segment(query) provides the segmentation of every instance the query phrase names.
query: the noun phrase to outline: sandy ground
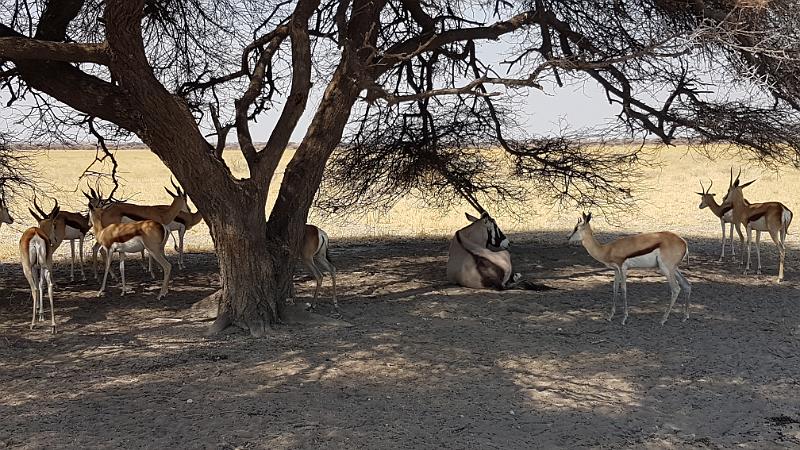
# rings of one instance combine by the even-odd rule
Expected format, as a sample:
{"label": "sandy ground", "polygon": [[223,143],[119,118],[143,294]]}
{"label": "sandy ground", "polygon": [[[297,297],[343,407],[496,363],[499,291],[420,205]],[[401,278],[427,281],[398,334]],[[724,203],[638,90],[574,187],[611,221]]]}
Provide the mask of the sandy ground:
{"label": "sandy ground", "polygon": [[[657,326],[669,293],[661,275],[635,271],[629,279],[632,313],[626,326],[604,320],[610,306],[612,276],[582,250],[562,244],[563,234],[512,235],[516,269],[557,290],[545,292],[499,292],[466,290],[443,283],[447,244],[443,239],[339,243],[331,252],[339,271],[340,302],[350,327],[278,327],[270,336],[256,341],[238,330],[208,340],[200,336],[207,324],[189,306],[218,287],[214,255],[190,254],[187,270],[176,273],[168,299],[157,302],[155,284],[135,263],[127,271],[137,293],[121,298],[116,283],[105,298],[95,298],[96,281],[70,283],[63,264],[58,267],[56,310],[59,332],[52,337],[44,326],[28,331],[30,300],[18,266],[5,265],[0,298],[0,447],[25,448],[499,448],[766,448],[800,446],[800,325],[798,252],[790,249],[786,282],[775,285],[776,256],[773,244],[764,245],[765,275],[743,276],[736,263],[717,263],[718,241],[688,236],[692,251],[691,266],[683,270],[694,287],[690,320],[682,324],[678,310],[664,327]],[[300,296],[310,296],[314,283],[302,275],[297,280]],[[322,304],[320,313],[331,314],[330,306]]]}

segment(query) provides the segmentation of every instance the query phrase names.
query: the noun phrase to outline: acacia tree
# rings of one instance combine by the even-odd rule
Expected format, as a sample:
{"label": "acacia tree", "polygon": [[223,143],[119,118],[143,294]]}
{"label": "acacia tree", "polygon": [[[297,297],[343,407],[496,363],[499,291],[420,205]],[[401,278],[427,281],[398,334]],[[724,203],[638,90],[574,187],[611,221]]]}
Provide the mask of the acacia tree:
{"label": "acacia tree", "polygon": [[[220,0],[6,0],[0,12],[1,84],[12,102],[24,97],[40,113],[37,118],[87,126],[97,121],[135,134],[169,167],[207,220],[220,263],[219,315],[212,331],[234,323],[259,336],[280,319],[291,284],[291,261],[299,244],[304,223],[334,149],[345,139],[330,172],[340,190],[326,200],[333,209],[360,200],[387,199],[417,186],[472,198],[481,191],[514,195],[513,189],[492,175],[496,167],[478,147],[493,145],[507,152],[518,177],[533,179],[547,189],[575,196],[615,195],[637,153],[602,153],[590,149],[582,135],[536,137],[513,129],[513,106],[502,98],[521,89],[548,89],[586,78],[596,81],[620,108],[619,123],[631,136],[654,135],[667,144],[677,137],[697,137],[702,142],[729,141],[771,158],[797,157],[798,133],[797,7],[791,1],[611,0],[593,2],[544,0],[512,2],[501,0]],[[265,211],[269,183],[308,102],[313,82],[325,87],[307,131],[291,159],[268,220]],[[222,158],[228,132],[233,131],[250,173],[244,179],[235,178]],[[249,127],[269,108],[281,108],[265,145],[255,145]],[[712,72],[754,89],[737,98],[725,98],[708,85]],[[510,52],[501,72],[487,62],[485,45],[499,39]],[[82,116],[66,118],[64,107]]]}

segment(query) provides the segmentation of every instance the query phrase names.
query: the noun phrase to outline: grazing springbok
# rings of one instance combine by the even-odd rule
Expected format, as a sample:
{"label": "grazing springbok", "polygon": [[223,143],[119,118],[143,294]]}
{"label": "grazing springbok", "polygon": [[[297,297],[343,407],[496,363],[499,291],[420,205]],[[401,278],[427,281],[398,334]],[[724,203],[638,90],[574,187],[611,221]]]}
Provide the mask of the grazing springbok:
{"label": "grazing springbok", "polygon": [[[732,218],[741,243],[740,253],[744,253],[744,237],[740,227],[745,224],[747,235],[747,259],[744,274],[748,273],[750,265],[752,230],[756,230],[756,249],[758,264],[756,273],[760,274],[762,270],[759,247],[760,235],[759,231],[767,231],[778,248],[779,256],[779,267],[777,281],[781,282],[784,278],[784,268],[786,248],[785,243],[786,233],[794,215],[786,206],[779,202],[753,203],[746,203],[743,196],[743,189],[757,180],[741,184],[739,178],[741,174],[741,169],[735,180],[730,185],[728,192],[725,197],[733,207],[733,213]],[[731,172],[731,180],[733,180],[732,171]]]}
{"label": "grazing springbok", "polygon": [[[61,210],[53,222],[55,230],[55,239],[52,243],[54,253],[65,239],[70,242],[71,255],[70,274],[70,281],[74,281],[75,249],[75,241],[78,241],[80,261],[80,269],[83,280],[86,280],[84,269],[84,240],[87,233],[91,227],[88,216],[84,216],[78,213],[70,212]],[[29,211],[41,226],[47,215],[39,206],[35,198],[33,203],[35,208],[38,213],[29,208]]]}
{"label": "grazing springbok", "polygon": [[334,308],[338,313],[339,309],[336,297],[336,269],[330,260],[329,255],[329,239],[327,234],[320,228],[306,223],[304,231],[304,235],[300,250],[300,258],[307,269],[315,279],[316,285],[311,306],[316,302],[323,278],[323,272],[320,267],[331,275],[333,294],[332,300]]}
{"label": "grazing springbok", "polygon": [[[114,252],[120,255],[120,269],[122,285],[122,295],[126,294],[124,266],[125,253],[138,253],[145,249],[149,252],[150,257],[155,259],[163,269],[164,275],[162,286],[158,299],[164,298],[168,290],[168,283],[171,272],[171,266],[164,254],[164,248],[169,235],[165,225],[155,220],[145,220],[126,223],[113,223],[103,226],[103,216],[108,210],[94,205],[91,200],[89,204],[90,215],[98,243],[106,253],[105,270],[101,287],[97,296],[103,295]],[[168,211],[162,217],[165,223],[172,222],[180,210],[186,207],[186,197],[179,189]]]}
{"label": "grazing springbok", "polygon": [[[113,224],[146,220],[153,220],[159,223],[166,225],[170,224],[175,219],[176,215],[171,215],[170,211],[171,205],[164,205],[144,206],[132,204],[124,202],[117,202],[110,199],[103,199],[101,195],[93,189],[90,188],[91,195],[84,192],[84,196],[89,200],[90,205],[94,205],[96,209],[102,208],[102,223],[104,227]],[[165,187],[165,189],[173,199],[173,203],[176,198],[185,196],[181,189],[171,180],[172,184],[176,191],[174,193]],[[97,242],[93,247],[92,252],[95,279],[97,276],[97,261],[96,256],[100,246]],[[188,212],[188,206],[185,206],[180,210]]]}
{"label": "grazing springbok", "polygon": [[4,195],[0,199],[0,223],[13,224],[14,220],[10,213],[6,203]]}
{"label": "grazing springbok", "polygon": [[688,257],[688,245],[684,239],[671,232],[644,233],[617,239],[607,244],[600,244],[593,234],[590,222],[592,215],[583,213],[569,238],[569,243],[582,244],[593,258],[614,270],[613,296],[611,312],[607,320],[611,321],[615,313],[616,303],[619,288],[621,288],[624,308],[622,323],[624,325],[628,316],[627,291],[627,269],[632,268],[658,268],[665,276],[671,289],[671,299],[660,323],[664,325],[682,288],[685,294],[684,313],[684,322],[689,316],[689,305],[691,290],[691,285],[679,271],[678,266],[683,259]]}
{"label": "grazing springbok", "polygon": [[466,213],[466,218],[472,223],[457,231],[450,244],[447,267],[447,280],[468,288],[482,289],[486,288],[499,290],[515,288],[520,277],[519,273],[512,273],[511,255],[507,249],[509,245],[509,241],[500,229],[493,218],[487,212],[482,212],[481,216],[477,218]]}
{"label": "grazing springbok", "polygon": [[[735,260],[735,249],[733,232],[734,228],[734,224],[732,218],[732,206],[729,201],[724,201],[721,205],[716,203],[715,194],[710,192],[713,183],[713,179],[707,191],[700,180],[701,191],[696,194],[701,195],[701,202],[698,209],[709,208],[712,212],[720,221],[722,232],[722,252],[719,261],[722,262],[725,255],[725,246],[726,236],[725,232],[726,224],[730,223],[729,241],[730,239],[730,250]],[[760,231],[757,231],[756,241],[760,242]],[[749,204],[745,198],[745,203]]]}
{"label": "grazing springbok", "polygon": [[51,317],[51,332],[55,334],[56,330],[52,289],[52,262],[53,248],[52,243],[55,239],[55,230],[54,223],[59,211],[57,203],[51,212],[40,222],[39,227],[28,228],[23,234],[19,244],[20,256],[23,272],[30,285],[33,302],[33,311],[31,325],[31,330],[35,326],[38,308],[39,321],[44,322],[43,304],[44,284],[47,283]]}

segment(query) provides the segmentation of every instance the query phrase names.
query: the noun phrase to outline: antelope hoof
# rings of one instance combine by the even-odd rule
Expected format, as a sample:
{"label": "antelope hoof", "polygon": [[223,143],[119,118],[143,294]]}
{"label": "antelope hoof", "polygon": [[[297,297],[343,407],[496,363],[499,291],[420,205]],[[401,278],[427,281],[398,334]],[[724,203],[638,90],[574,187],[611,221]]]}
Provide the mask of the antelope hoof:
{"label": "antelope hoof", "polygon": [[761,275],[762,271],[761,273],[761,269],[758,269],[756,272],[757,275]]}
{"label": "antelope hoof", "polygon": [[51,327],[51,334],[56,334],[56,326],[54,325],[52,326]]}
{"label": "antelope hoof", "polygon": [[104,295],[104,291],[103,290],[100,290],[99,292],[98,290],[97,297],[102,297]]}
{"label": "antelope hoof", "polygon": [[614,317],[614,312],[612,311],[609,315],[606,320],[609,322],[611,322],[613,317]]}
{"label": "antelope hoof", "polygon": [[628,314],[625,314],[623,317],[621,324],[624,326],[626,323],[628,316]]}
{"label": "antelope hoof", "polygon": [[35,323],[31,323],[29,327],[31,331],[32,330],[33,330],[35,325],[33,324]]}
{"label": "antelope hoof", "polygon": [[689,316],[688,314],[687,314],[683,317],[682,322],[686,322],[688,320]]}

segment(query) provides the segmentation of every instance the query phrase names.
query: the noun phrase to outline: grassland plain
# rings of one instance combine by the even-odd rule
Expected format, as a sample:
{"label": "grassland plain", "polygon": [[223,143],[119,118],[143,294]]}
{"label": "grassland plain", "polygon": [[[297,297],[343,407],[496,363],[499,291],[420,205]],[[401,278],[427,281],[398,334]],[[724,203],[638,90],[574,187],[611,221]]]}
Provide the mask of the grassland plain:
{"label": "grassland plain", "polygon": [[[796,396],[800,358],[800,319],[797,234],[790,229],[786,282],[775,284],[775,246],[765,244],[765,275],[745,275],[733,261],[717,262],[719,225],[710,212],[698,210],[698,179],[713,177],[719,197],[726,184],[730,161],[712,163],[674,148],[661,154],[662,168],[649,170],[638,210],[616,213],[617,228],[598,219],[599,239],[636,231],[671,229],[687,237],[694,254],[690,265],[681,267],[693,285],[691,318],[682,323],[676,310],[665,326],[658,325],[667,297],[663,276],[649,271],[633,271],[628,283],[632,314],[625,326],[605,320],[610,307],[612,274],[579,248],[570,247],[564,242],[578,211],[561,211],[533,201],[523,206],[522,220],[498,216],[511,238],[515,269],[555,289],[545,292],[472,290],[446,284],[447,237],[464,223],[462,205],[440,213],[408,200],[386,213],[328,223],[319,221],[331,234],[342,318],[353,326],[278,326],[261,340],[234,329],[213,338],[201,337],[209,322],[191,306],[220,287],[216,257],[206,252],[187,255],[187,269],[173,271],[169,296],[157,301],[153,279],[133,263],[127,277],[133,292],[122,297],[113,281],[104,297],[96,297],[98,280],[69,282],[63,263],[56,266],[56,335],[42,325],[30,331],[30,292],[17,262],[0,261],[0,448],[333,448],[628,448],[632,449],[719,448],[796,448],[800,443],[800,399]],[[168,173],[154,156],[140,150],[119,153],[126,175],[125,194],[143,203],[165,202]],[[753,201],[779,199],[798,212],[796,172],[786,171],[779,176],[750,169],[746,175],[760,178],[747,195]],[[69,192],[92,154],[53,152],[40,157],[44,177]],[[18,204],[18,224],[0,229],[6,254],[10,254],[22,227],[31,222]],[[192,251],[211,248],[205,229],[200,228],[188,238]],[[296,277],[298,299],[310,300],[314,282],[307,277]],[[330,315],[330,286],[326,279],[318,311]],[[59,194],[62,204],[79,207],[84,203],[79,193]],[[243,164],[231,153],[230,164],[241,174]]]}
{"label": "grassland plain", "polygon": [[[651,153],[646,163],[654,164],[644,170],[644,182],[636,193],[637,207],[628,211],[613,211],[610,224],[603,215],[596,212],[596,231],[620,234],[648,231],[670,230],[681,234],[712,237],[719,235],[719,225],[709,210],[698,210],[699,179],[707,186],[710,180],[716,181],[713,189],[719,201],[727,188],[730,166],[743,167],[743,179],[759,178],[745,193],[750,201],[780,201],[796,212],[800,212],[800,177],[795,169],[765,170],[724,154],[716,162],[688,150],[684,147],[674,147]],[[448,237],[465,223],[463,213],[472,209],[466,204],[456,205],[448,210],[435,209],[415,198],[406,198],[388,211],[365,212],[346,217],[321,218],[312,208],[309,220],[323,227],[334,240],[363,239],[370,240],[397,237]],[[86,202],[79,189],[86,183],[79,184],[79,176],[94,157],[94,150],[50,150],[38,152],[35,158],[42,180],[51,184],[50,193],[64,208],[84,211]],[[170,199],[162,187],[169,184],[169,172],[153,153],[143,149],[125,149],[117,153],[124,184],[117,196],[141,204],[166,204]],[[530,239],[536,240],[536,233],[570,229],[579,215],[576,210],[546,203],[536,197],[518,206],[519,215],[494,214],[505,231],[511,233],[531,233]],[[17,240],[22,230],[34,223],[28,212],[25,198],[11,204],[17,221],[13,226],[0,228],[0,260],[16,259]],[[212,251],[213,247],[207,227],[203,224],[187,233],[186,248],[188,252]],[[227,150],[224,156],[236,176],[246,176],[247,169],[241,154],[235,150]],[[292,154],[287,152],[270,189],[268,209],[274,200],[285,166]],[[790,231],[787,241],[792,248],[798,246],[798,234]],[[66,246],[59,249],[57,260],[67,258],[69,250]]]}

